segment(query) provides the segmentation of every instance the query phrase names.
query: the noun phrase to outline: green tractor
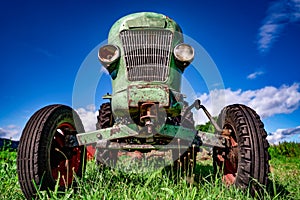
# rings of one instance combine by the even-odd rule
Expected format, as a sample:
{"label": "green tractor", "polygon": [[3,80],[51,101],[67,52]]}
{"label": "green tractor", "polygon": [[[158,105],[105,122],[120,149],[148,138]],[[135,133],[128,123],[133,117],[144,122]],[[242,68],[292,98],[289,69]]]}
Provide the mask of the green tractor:
{"label": "green tractor", "polygon": [[[196,156],[201,145],[213,147],[213,162],[215,169],[221,171],[223,181],[229,185],[234,185],[244,188],[251,187],[254,192],[258,183],[266,185],[268,180],[269,160],[267,136],[264,126],[256,112],[247,106],[238,104],[226,106],[221,112],[216,122],[199,100],[189,105],[181,91],[181,84],[182,74],[194,58],[194,50],[192,46],[184,43],[181,29],[176,22],[164,15],[150,12],[142,12],[128,15],[118,20],[111,28],[108,39],[108,44],[103,46],[99,49],[98,58],[109,73],[112,80],[112,93],[104,96],[107,101],[100,106],[96,131],[86,132],[78,115],[72,108],[64,105],[49,105],[39,110],[30,118],[23,131],[18,149],[17,166],[20,186],[26,198],[32,198],[36,193],[36,188],[43,190],[53,190],[57,182],[62,189],[75,184],[74,176],[80,177],[83,175],[86,161],[86,146],[93,145],[96,149],[96,160],[98,164],[112,167],[117,164],[120,152],[138,152],[141,156],[152,155],[171,155],[174,167],[185,172],[192,171],[196,162]],[[203,111],[216,130],[214,134],[195,130],[192,108]]]}

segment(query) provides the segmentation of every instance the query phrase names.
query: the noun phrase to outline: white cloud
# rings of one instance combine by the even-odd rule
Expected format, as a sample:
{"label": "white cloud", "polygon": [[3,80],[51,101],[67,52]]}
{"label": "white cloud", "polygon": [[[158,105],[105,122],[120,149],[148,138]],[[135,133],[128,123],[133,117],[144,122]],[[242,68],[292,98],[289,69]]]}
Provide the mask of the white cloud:
{"label": "white cloud", "polygon": [[293,136],[298,135],[299,138],[300,136],[300,126],[299,126],[295,128],[282,129],[278,129],[274,132],[269,134],[267,137],[268,140],[270,144],[278,144],[279,142],[286,141],[290,141]]}
{"label": "white cloud", "polygon": [[82,121],[86,132],[95,130],[96,128],[97,119],[98,111],[95,111],[95,105],[88,105],[88,106],[84,108],[80,108],[76,109],[77,113],[79,114],[80,118]]}
{"label": "white cloud", "polygon": [[265,73],[262,71],[258,71],[253,73],[252,73],[247,76],[247,79],[255,79],[259,76]]}
{"label": "white cloud", "polygon": [[1,127],[0,128],[0,138],[5,138],[15,140],[19,140],[21,133],[21,131],[20,127],[19,127],[15,125],[7,125],[9,126]]}
{"label": "white cloud", "polygon": [[[267,86],[263,88],[255,90],[251,90],[243,91],[240,89],[233,92],[230,88],[226,89],[219,89],[212,90],[209,94],[205,93],[198,97],[202,102],[203,105],[207,107],[207,108],[213,116],[218,116],[219,113],[224,106],[237,103],[246,105],[252,108],[263,118],[269,117],[276,114],[286,114],[290,113],[294,111],[299,107],[300,103],[300,99],[299,84],[295,83],[291,86],[283,85],[278,88],[271,86]],[[200,124],[209,120],[199,111],[194,113],[195,117],[196,123]]]}
{"label": "white cloud", "polygon": [[298,22],[300,19],[300,1],[298,0],[289,0],[285,1],[279,0],[278,1],[274,1],[270,6],[267,12],[267,15],[264,20],[262,25],[259,30],[258,37],[258,48],[261,53],[268,51],[269,49],[279,36],[288,23],[293,23]]}

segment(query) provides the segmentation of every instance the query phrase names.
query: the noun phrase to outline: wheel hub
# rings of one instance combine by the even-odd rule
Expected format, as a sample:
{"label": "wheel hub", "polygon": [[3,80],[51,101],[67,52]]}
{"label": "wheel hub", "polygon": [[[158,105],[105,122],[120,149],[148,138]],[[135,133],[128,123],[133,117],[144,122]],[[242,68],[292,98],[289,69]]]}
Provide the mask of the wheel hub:
{"label": "wheel hub", "polygon": [[222,133],[225,137],[226,148],[216,148],[216,163],[217,165],[220,169],[223,177],[223,181],[228,185],[231,185],[235,183],[237,170],[238,168],[238,144],[236,140],[235,133],[231,127],[226,129],[226,126],[224,130]]}
{"label": "wheel hub", "polygon": [[59,183],[61,187],[67,186],[72,183],[74,176],[78,171],[80,167],[81,159],[81,149],[77,146],[73,146],[77,143],[74,140],[73,135],[67,135],[72,131],[76,131],[72,125],[65,123],[57,127],[57,131],[54,136],[52,145],[51,150],[51,155],[50,159],[52,175],[55,180],[60,179]]}

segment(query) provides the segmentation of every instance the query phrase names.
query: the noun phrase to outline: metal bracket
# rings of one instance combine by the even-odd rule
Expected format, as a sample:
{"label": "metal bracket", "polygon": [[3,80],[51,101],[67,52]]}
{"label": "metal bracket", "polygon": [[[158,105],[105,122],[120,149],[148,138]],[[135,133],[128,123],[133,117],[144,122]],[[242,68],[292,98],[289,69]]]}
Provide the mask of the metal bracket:
{"label": "metal bracket", "polygon": [[222,135],[205,132],[200,131],[199,130],[197,135],[201,138],[202,144],[204,146],[216,147],[225,148],[226,146],[226,139]]}
{"label": "metal bracket", "polygon": [[194,105],[197,110],[202,109],[208,118],[212,125],[213,125],[217,132],[221,133],[223,131],[218,125],[211,115],[206,108],[207,107],[205,107],[202,105],[200,100],[198,98],[196,101],[195,99]]}
{"label": "metal bracket", "polygon": [[96,148],[107,148],[107,147],[109,144],[108,140],[104,139],[97,141]]}
{"label": "metal bracket", "polygon": [[206,108],[202,105],[200,100],[198,99],[196,99],[194,103],[189,106],[186,110],[183,116],[185,116],[191,109],[196,108],[196,110],[202,109],[208,118],[211,123],[214,127],[217,132],[222,133],[223,130],[221,129],[211,115]]}
{"label": "metal bracket", "polygon": [[125,125],[117,125],[110,128],[102,129],[86,133],[81,133],[76,135],[79,145],[83,145],[96,143],[100,140],[104,140],[103,139],[107,140],[111,140],[116,139],[129,137],[138,135],[138,132],[137,132]]}

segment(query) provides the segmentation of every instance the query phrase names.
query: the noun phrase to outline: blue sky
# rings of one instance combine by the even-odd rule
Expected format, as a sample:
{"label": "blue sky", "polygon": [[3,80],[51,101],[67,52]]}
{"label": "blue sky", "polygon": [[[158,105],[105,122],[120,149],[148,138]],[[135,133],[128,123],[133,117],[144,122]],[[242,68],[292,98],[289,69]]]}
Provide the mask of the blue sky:
{"label": "blue sky", "polygon": [[[205,85],[202,77],[194,75],[193,67],[187,69],[185,77],[197,87],[195,94],[216,116],[220,106],[213,106],[209,103],[212,97],[217,99],[220,94],[226,94],[226,103],[244,103],[254,108],[262,116],[271,144],[283,140],[300,141],[300,105],[300,60],[299,56],[300,48],[300,0],[272,1],[257,0],[249,1],[218,1],[214,0],[208,1],[149,0],[141,1],[134,0],[112,1],[38,1],[5,0],[0,2],[0,25],[1,29],[0,46],[1,50],[0,83],[0,111],[0,137],[11,137],[17,140],[26,122],[35,111],[44,106],[55,103],[59,103],[72,106],[73,89],[80,69],[84,68],[83,63],[93,50],[106,40],[109,29],[116,20],[123,16],[134,12],[149,11],[163,13],[176,21],[182,28],[184,33],[200,44],[210,56],[221,75],[225,88],[216,88],[209,91]],[[94,70],[96,75],[102,75],[101,82],[97,85],[92,104],[82,105],[75,107],[79,112],[88,131],[94,128],[96,109],[102,103],[101,96],[107,92],[110,84],[109,77],[101,72],[101,67],[95,57],[95,65],[87,67]],[[202,118],[196,114],[195,118]]]}

